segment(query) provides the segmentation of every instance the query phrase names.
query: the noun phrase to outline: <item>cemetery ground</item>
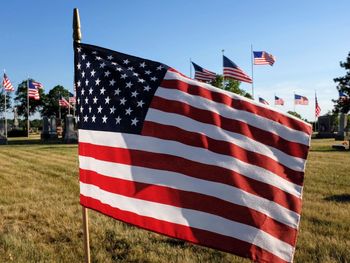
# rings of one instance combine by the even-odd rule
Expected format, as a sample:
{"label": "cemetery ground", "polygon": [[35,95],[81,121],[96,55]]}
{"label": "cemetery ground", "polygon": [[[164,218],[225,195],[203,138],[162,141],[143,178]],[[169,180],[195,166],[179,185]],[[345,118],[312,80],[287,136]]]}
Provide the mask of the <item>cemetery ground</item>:
{"label": "cemetery ground", "polygon": [[[0,147],[0,262],[83,262],[83,243],[81,207],[79,201],[77,145],[55,144],[41,144],[38,138],[33,138],[28,145],[26,139],[13,141],[9,141],[9,145]],[[335,151],[330,147],[335,141],[331,139],[313,140],[307,164],[303,200],[302,219],[294,262],[350,262],[350,152]],[[92,262],[251,262],[232,255],[194,245],[135,228],[89,210],[91,252]]]}

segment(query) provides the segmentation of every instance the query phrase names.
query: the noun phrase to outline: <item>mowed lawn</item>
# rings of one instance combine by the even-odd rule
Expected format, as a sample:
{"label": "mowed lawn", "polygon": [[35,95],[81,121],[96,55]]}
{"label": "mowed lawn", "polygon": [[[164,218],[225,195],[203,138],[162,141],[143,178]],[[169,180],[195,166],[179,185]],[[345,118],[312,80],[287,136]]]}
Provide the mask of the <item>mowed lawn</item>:
{"label": "mowed lawn", "polygon": [[[42,144],[38,141],[33,141],[28,145],[17,143],[0,147],[0,262],[84,262],[83,248],[81,207],[79,201],[77,145]],[[303,208],[301,224],[294,262],[350,262],[350,152],[333,151],[330,147],[334,140],[313,140],[307,165],[303,201]],[[193,245],[129,226],[95,212],[89,210],[91,252],[92,262],[251,262],[232,255]]]}

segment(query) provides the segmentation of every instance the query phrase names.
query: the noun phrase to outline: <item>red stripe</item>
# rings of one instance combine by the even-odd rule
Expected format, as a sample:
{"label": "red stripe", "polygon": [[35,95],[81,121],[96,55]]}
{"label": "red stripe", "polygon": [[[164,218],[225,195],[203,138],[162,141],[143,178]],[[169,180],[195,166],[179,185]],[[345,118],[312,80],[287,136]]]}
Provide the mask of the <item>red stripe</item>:
{"label": "red stripe", "polygon": [[145,121],[143,126],[142,135],[150,136],[168,140],[177,141],[191,146],[204,148],[217,153],[227,155],[238,159],[246,163],[261,167],[279,176],[288,181],[301,186],[303,185],[304,173],[293,170],[264,155],[247,150],[229,142],[213,139],[202,134],[188,131],[172,126],[155,123],[156,122]]}
{"label": "red stripe", "polygon": [[284,263],[285,261],[271,253],[253,244],[229,237],[217,234],[204,230],[193,228],[156,219],[121,210],[102,203],[98,200],[80,195],[80,203],[84,206],[95,210],[124,222],[132,224],[147,230],[184,240],[197,244],[233,253],[239,256],[251,258],[252,260],[262,262],[269,262]]}
{"label": "red stripe", "polygon": [[209,110],[199,109],[178,101],[168,100],[160,97],[154,96],[150,106],[152,108],[160,110],[165,112],[174,113],[188,117],[200,122],[217,126],[227,131],[241,134],[249,138],[280,150],[292,156],[306,159],[308,150],[308,146],[294,142],[291,142],[277,135],[256,127],[250,125],[244,122],[237,120],[227,118]]}
{"label": "red stripe", "polygon": [[228,169],[206,164],[196,162],[179,157],[167,154],[161,154],[143,151],[95,145],[79,142],[79,155],[90,157],[105,161],[143,167],[160,170],[170,171],[205,180],[229,185],[243,190],[244,191],[277,203],[286,208],[299,214],[301,211],[301,200],[294,196],[283,191],[276,187],[244,176],[234,171]]}
{"label": "red stripe", "polygon": [[309,135],[312,133],[311,126],[306,124],[302,122],[281,114],[277,112],[267,108],[256,105],[244,100],[234,99],[218,90],[219,91],[211,91],[202,87],[198,85],[192,85],[182,81],[178,80],[163,80],[160,86],[166,88],[173,89],[177,89],[183,91],[192,95],[200,96],[207,99],[220,103],[224,104],[235,109],[242,110],[249,112],[268,119],[279,123],[290,128],[303,132]]}
{"label": "red stripe", "polygon": [[92,171],[80,169],[80,181],[87,184],[91,184],[97,186],[101,189],[112,193],[139,199],[163,204],[183,208],[195,210],[219,216],[229,220],[242,223],[260,229],[281,240],[293,246],[295,245],[297,230],[283,224],[269,217],[262,213],[246,207],[228,202],[218,198],[198,193],[174,189],[169,187],[153,185],[104,176]]}

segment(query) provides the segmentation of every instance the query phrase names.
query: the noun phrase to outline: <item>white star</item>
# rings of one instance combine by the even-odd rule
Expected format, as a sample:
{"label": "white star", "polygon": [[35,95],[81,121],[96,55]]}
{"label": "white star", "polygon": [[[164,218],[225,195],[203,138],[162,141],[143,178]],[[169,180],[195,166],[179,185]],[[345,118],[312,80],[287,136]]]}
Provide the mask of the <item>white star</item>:
{"label": "white star", "polygon": [[116,82],[113,78],[110,82],[109,80],[110,86],[114,86],[114,85]]}
{"label": "white star", "polygon": [[138,82],[143,83],[146,81],[144,79],[140,79],[139,77]]}
{"label": "white star", "polygon": [[146,66],[145,62],[141,62],[143,63],[140,63],[140,67],[143,68]]}
{"label": "white star", "polygon": [[77,83],[77,87],[80,87],[81,85],[81,81],[78,81]]}
{"label": "white star", "polygon": [[137,107],[142,107],[144,103],[142,100],[137,102]]}
{"label": "white star", "polygon": [[82,113],[84,108],[81,106],[80,109],[81,114]]}
{"label": "white star", "polygon": [[107,123],[106,122],[108,118],[108,116],[107,118],[105,114],[102,118],[103,119],[103,123]]}
{"label": "white star", "polygon": [[111,55],[107,57],[108,60],[112,60],[113,59],[113,55],[112,57]]}
{"label": "white star", "polygon": [[89,112],[90,114],[92,110],[92,108],[91,107],[88,108]]}
{"label": "white star", "polygon": [[97,53],[97,51],[92,51],[92,54],[96,55]]}
{"label": "white star", "polygon": [[121,91],[119,88],[114,91],[114,95],[119,95],[119,94]]}
{"label": "white star", "polygon": [[105,98],[105,104],[109,104],[110,100],[110,97],[109,96]]}
{"label": "white star", "polygon": [[135,72],[133,72],[133,76],[139,77],[138,76],[139,74]]}
{"label": "white star", "polygon": [[101,112],[103,108],[100,106],[97,108],[99,114],[100,112],[101,114]]}
{"label": "white star", "polygon": [[91,63],[89,62],[86,63],[86,68],[90,68]]}
{"label": "white star", "polygon": [[127,74],[123,74],[122,76],[121,74],[121,79],[125,79],[127,76]]}
{"label": "white star", "polygon": [[145,73],[146,75],[150,75],[151,73],[151,71],[150,70],[146,70]]}
{"label": "white star", "polygon": [[90,96],[92,94],[93,90],[90,86],[89,92]]}
{"label": "white star", "polygon": [[126,82],[126,87],[128,88],[132,88],[131,87],[133,84],[130,82],[128,82],[127,84]]}
{"label": "white star", "polygon": [[117,67],[116,70],[120,72],[121,70],[122,72],[122,68],[121,67]]}
{"label": "white star", "polygon": [[77,101],[78,104],[80,104],[80,98],[78,98]]}
{"label": "white star", "polygon": [[106,65],[104,62],[100,64],[100,68],[104,68]]}
{"label": "white star", "polygon": [[111,62],[112,65],[116,66],[118,64],[115,62]]}
{"label": "white star", "polygon": [[119,115],[116,119],[115,117],[116,123],[116,124],[120,124],[120,123],[122,119],[121,119]]}
{"label": "white star", "polygon": [[127,59],[122,61],[124,62],[123,63],[127,65],[130,61]]}
{"label": "white star", "polygon": [[85,76],[85,72],[83,71],[81,73],[83,79]]}
{"label": "white star", "polygon": [[77,117],[77,122],[81,121],[80,120],[80,117],[78,115]]}
{"label": "white star", "polygon": [[80,71],[81,68],[81,65],[82,64],[78,63],[77,66],[77,67]]}
{"label": "white star", "polygon": [[113,114],[115,112],[116,108],[113,106],[114,107],[110,108],[110,114]]}
{"label": "white star", "polygon": [[132,94],[131,97],[135,97],[139,94],[137,93],[139,92],[135,91],[130,94]]}
{"label": "white star", "polygon": [[96,60],[98,60],[98,61],[102,59],[101,57],[97,56],[96,55]]}
{"label": "white star", "polygon": [[133,110],[129,107],[130,108],[126,109],[126,113],[124,114],[129,115],[130,115]]}
{"label": "white star", "polygon": [[132,122],[131,125],[135,125],[136,126],[138,121],[136,117],[130,121]]}
{"label": "white star", "polygon": [[88,116],[86,114],[84,117],[84,122],[87,122],[88,120]]}
{"label": "white star", "polygon": [[96,104],[98,99],[96,96],[93,98],[93,104]]}
{"label": "white star", "polygon": [[163,66],[161,65],[160,64],[157,68],[157,70],[159,70],[163,69]]}
{"label": "white star", "polygon": [[86,86],[88,86],[89,80],[86,80],[85,83]]}
{"label": "white star", "polygon": [[92,117],[92,122],[95,123],[96,117],[94,114]]}
{"label": "white star", "polygon": [[81,95],[84,95],[85,91],[85,89],[83,87],[81,90]]}
{"label": "white star", "polygon": [[88,104],[88,97],[86,97],[85,100],[85,104]]}
{"label": "white star", "polygon": [[81,51],[81,48],[79,46],[77,49],[78,53],[82,52]]}
{"label": "white star", "polygon": [[97,71],[93,70],[91,72],[91,76],[94,76],[96,72]]}
{"label": "white star", "polygon": [[151,79],[152,81],[156,81],[158,79],[156,77],[152,77]]}
{"label": "white star", "polygon": [[85,60],[86,56],[86,54],[82,54],[82,60]]}
{"label": "white star", "polygon": [[124,98],[120,99],[120,105],[125,105],[126,100],[127,99]]}
{"label": "white star", "polygon": [[129,71],[133,71],[134,69],[134,67],[129,67],[127,68]]}
{"label": "white star", "polygon": [[100,90],[100,94],[104,94],[105,90],[106,91],[104,87],[103,86]]}
{"label": "white star", "polygon": [[111,74],[110,71],[109,72],[108,70],[104,73],[105,77],[107,77]]}
{"label": "white star", "polygon": [[151,89],[149,85],[148,85],[144,87],[144,91],[149,91]]}
{"label": "white star", "polygon": [[100,79],[96,79],[95,82],[96,87],[97,86],[100,85],[101,80]]}

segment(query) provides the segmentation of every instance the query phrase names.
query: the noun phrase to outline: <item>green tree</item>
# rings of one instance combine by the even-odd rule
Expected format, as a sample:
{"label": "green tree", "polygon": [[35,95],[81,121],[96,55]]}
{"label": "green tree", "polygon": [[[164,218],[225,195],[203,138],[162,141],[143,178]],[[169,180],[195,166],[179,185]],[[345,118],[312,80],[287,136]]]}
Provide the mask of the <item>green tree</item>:
{"label": "green tree", "polygon": [[350,99],[349,101],[350,93],[350,52],[347,57],[345,62],[340,62],[340,67],[345,68],[346,72],[345,76],[336,78],[334,80],[335,83],[337,83],[337,90],[344,93],[348,98],[349,99],[342,99],[332,100],[335,104],[334,112],[339,112],[348,113],[350,109]]}
{"label": "green tree", "polygon": [[[61,85],[57,85],[49,91],[49,92],[45,97],[45,98],[42,109],[41,110],[41,114],[44,116],[48,116],[48,117],[53,115],[57,117],[59,117],[59,101],[60,95],[61,95],[68,100],[69,96],[69,91],[62,86]],[[61,117],[63,120],[68,113],[68,109],[63,107],[61,107]]]}
{"label": "green tree", "polygon": [[298,113],[294,111],[288,111],[287,113],[300,119],[302,119],[302,116]]}
{"label": "green tree", "polygon": [[[5,98],[4,93],[5,93],[4,89],[1,89],[0,94],[0,111],[1,113],[4,112],[5,104]],[[10,92],[7,92],[6,97],[6,107],[7,109],[11,108],[11,97]]]}
{"label": "green tree", "polygon": [[[16,92],[16,96],[14,99],[16,103],[17,108],[18,116],[23,116],[26,120],[27,116],[27,80],[25,80],[19,84]],[[43,102],[45,99],[45,95],[43,90],[39,89],[40,100],[37,100],[29,98],[29,115],[33,115],[36,112],[43,106]]]}
{"label": "green tree", "polygon": [[228,79],[223,80],[223,76],[221,75],[217,75],[215,80],[213,80],[210,84],[216,87],[232,92],[243,96],[248,98],[252,98],[251,94],[245,91],[238,86],[240,86],[240,82],[236,80]]}

